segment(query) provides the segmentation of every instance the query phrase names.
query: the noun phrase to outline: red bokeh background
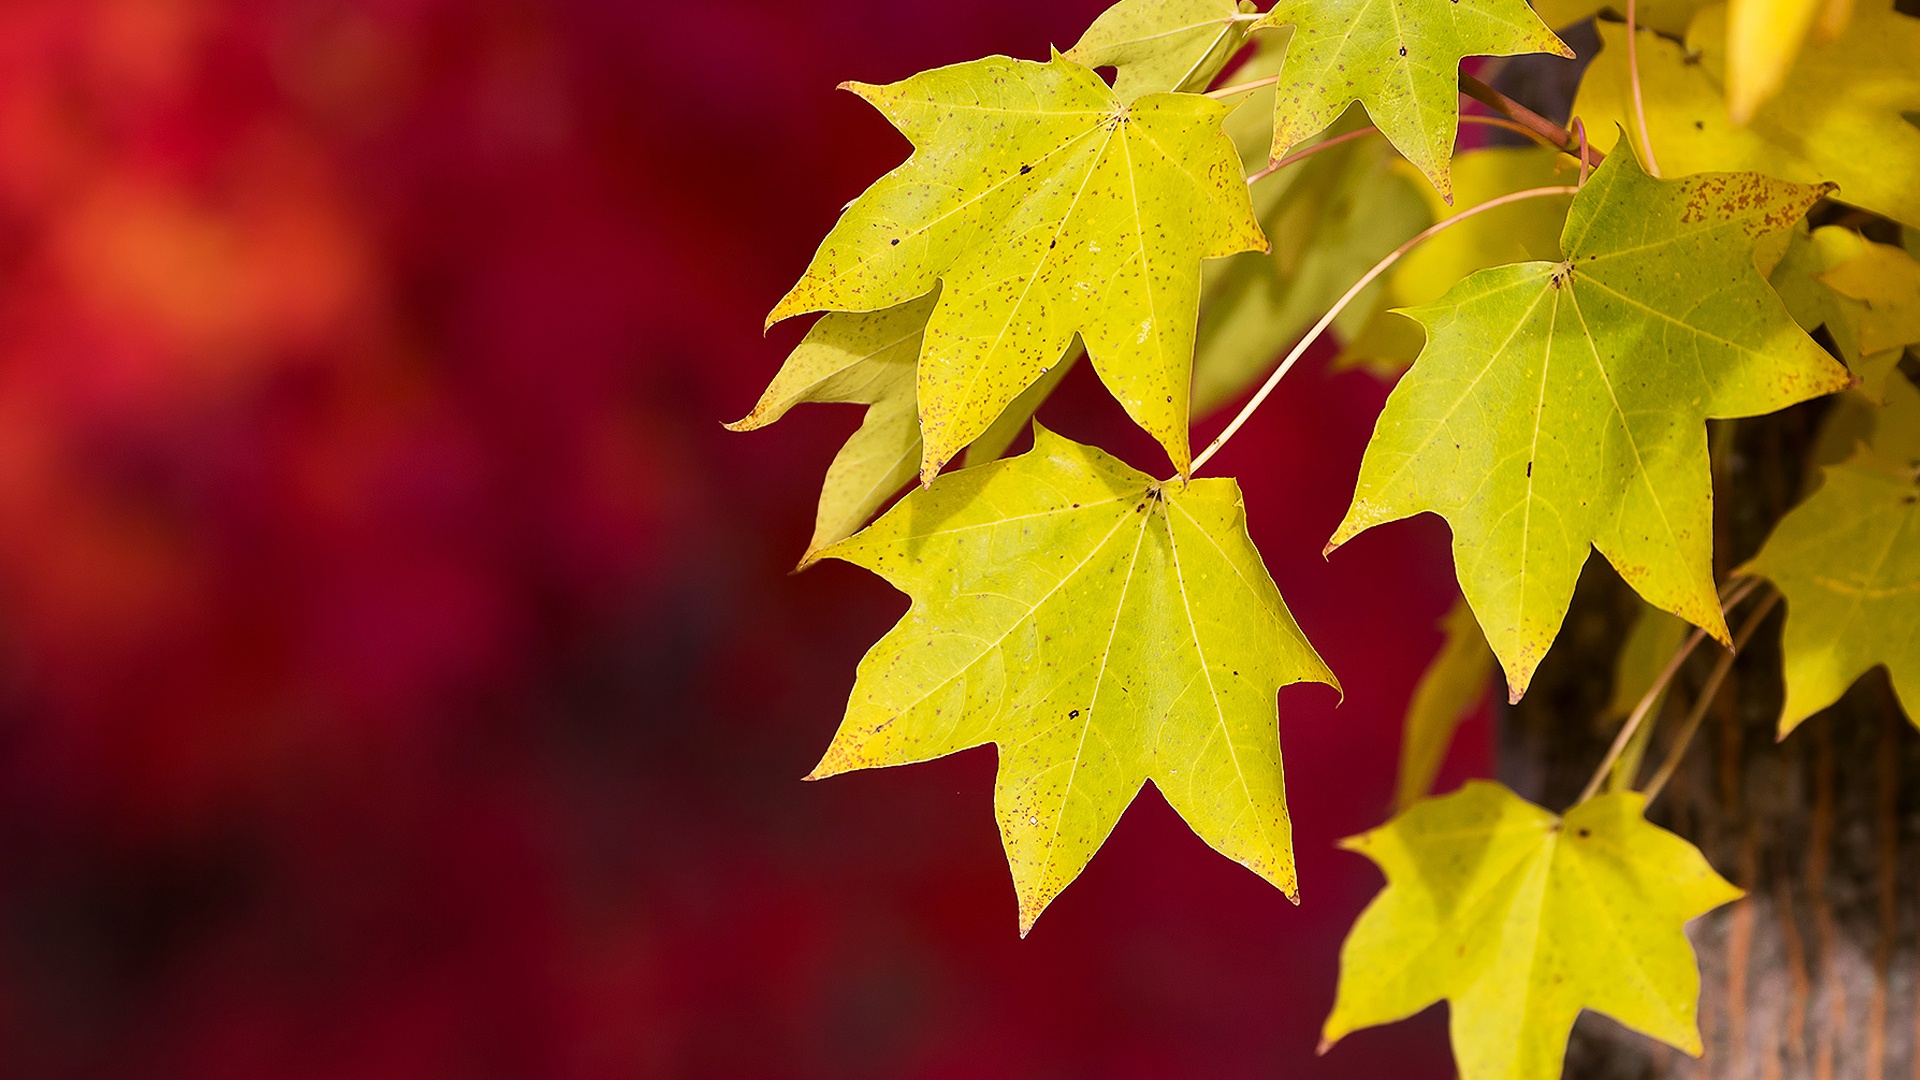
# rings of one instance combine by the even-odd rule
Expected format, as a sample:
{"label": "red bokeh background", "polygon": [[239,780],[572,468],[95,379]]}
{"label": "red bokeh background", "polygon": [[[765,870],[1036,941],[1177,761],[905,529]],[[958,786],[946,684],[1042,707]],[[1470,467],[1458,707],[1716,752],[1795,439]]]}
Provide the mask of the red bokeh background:
{"label": "red bokeh background", "polygon": [[[1024,943],[991,816],[992,751],[810,785],[800,781],[832,734],[859,655],[905,607],[885,583],[838,563],[788,576],[810,527],[817,480],[858,409],[810,406],[763,433],[726,434],[805,326],[759,327],[844,203],[907,149],[839,80],[884,81],[997,51],[1036,58],[1078,36],[1100,0],[684,4],[624,0],[9,0],[0,4],[0,1076],[144,1078],[685,1077],[1439,1077],[1451,1075],[1440,1011],[1313,1055],[1343,932],[1380,879],[1332,842],[1385,816],[1403,706],[1450,596],[1444,529],[1430,520],[1380,530],[1321,560],[1385,389],[1366,375],[1304,367],[1218,461],[1244,480],[1252,529],[1294,611],[1346,685],[1283,690],[1280,703],[1304,894],[1301,908],[1205,848],[1151,790]],[[1041,416],[1155,471],[1165,462],[1082,369]],[[1448,774],[1484,770],[1487,734],[1472,724]]]}

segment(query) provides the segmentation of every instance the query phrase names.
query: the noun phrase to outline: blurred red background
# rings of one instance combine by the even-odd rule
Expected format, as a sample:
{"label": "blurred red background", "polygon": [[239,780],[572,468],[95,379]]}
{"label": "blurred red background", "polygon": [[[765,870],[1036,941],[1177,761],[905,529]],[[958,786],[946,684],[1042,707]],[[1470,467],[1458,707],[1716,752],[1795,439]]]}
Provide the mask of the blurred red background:
{"label": "blurred red background", "polygon": [[[1385,816],[1401,711],[1449,599],[1444,529],[1429,521],[1382,529],[1321,560],[1385,389],[1365,375],[1304,369],[1219,460],[1244,478],[1253,530],[1296,614],[1346,683],[1345,703],[1320,687],[1282,691],[1283,729],[1304,891],[1301,908],[1197,842],[1151,789],[1024,943],[991,816],[992,753],[802,784],[834,728],[859,655],[905,607],[885,583],[837,563],[788,577],[809,531],[817,480],[858,409],[811,406],[764,433],[726,434],[805,326],[759,327],[844,203],[906,153],[904,141],[835,82],[884,80],[997,51],[1036,58],[1078,36],[1100,0],[671,4],[614,0],[10,0],[0,6],[0,1075],[11,1077],[1354,1077],[1451,1075],[1439,1011],[1313,1056],[1342,934],[1379,877],[1331,842]],[[1157,471],[1166,464],[1082,369],[1041,417]],[[1487,736],[1473,724],[1450,772],[1484,768]]]}

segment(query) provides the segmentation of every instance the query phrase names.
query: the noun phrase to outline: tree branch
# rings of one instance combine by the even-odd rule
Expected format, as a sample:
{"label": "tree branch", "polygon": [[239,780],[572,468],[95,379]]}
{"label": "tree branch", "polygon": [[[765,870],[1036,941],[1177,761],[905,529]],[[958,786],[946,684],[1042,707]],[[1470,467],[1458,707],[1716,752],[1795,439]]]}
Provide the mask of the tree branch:
{"label": "tree branch", "polygon": [[1581,160],[1587,168],[1597,167],[1603,160],[1605,155],[1563,128],[1493,88],[1467,72],[1461,71],[1460,82],[1462,92],[1531,131],[1544,141]]}

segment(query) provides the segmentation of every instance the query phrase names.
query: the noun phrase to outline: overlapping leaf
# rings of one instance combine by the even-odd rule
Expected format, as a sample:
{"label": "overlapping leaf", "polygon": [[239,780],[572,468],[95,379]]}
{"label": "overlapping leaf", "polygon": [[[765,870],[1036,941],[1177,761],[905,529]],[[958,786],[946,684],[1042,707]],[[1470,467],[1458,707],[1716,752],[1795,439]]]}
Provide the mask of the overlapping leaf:
{"label": "overlapping leaf", "polygon": [[[1888,0],[1862,0],[1845,34],[1831,43],[1809,42],[1776,97],[1759,108],[1743,128],[1730,120],[1725,96],[1727,13],[1719,5],[1700,12],[1683,46],[1643,30],[1638,48],[1647,125],[1662,168],[1671,175],[1717,170],[1756,170],[1804,183],[1837,182],[1837,198],[1920,228],[1920,131],[1905,116],[1920,110],[1920,20],[1896,13]],[[1601,23],[1603,49],[1586,71],[1573,108],[1598,140],[1609,140],[1631,117],[1623,25]]]}
{"label": "overlapping leaf", "polygon": [[1920,394],[1897,373],[1889,384],[1889,404],[1879,414],[1871,445],[1862,445],[1844,462],[1826,468],[1820,488],[1781,520],[1758,556],[1742,570],[1770,579],[1785,598],[1787,610],[1782,645],[1786,694],[1778,726],[1782,735],[1839,699],[1858,678],[1876,666],[1885,666],[1908,717],[1920,725]]}
{"label": "overlapping leaf", "polygon": [[1572,53],[1522,0],[1280,0],[1254,28],[1293,27],[1277,86],[1271,153],[1277,159],[1332,123],[1356,100],[1404,157],[1418,167],[1448,201],[1453,198],[1449,166],[1459,121],[1459,61],[1468,56],[1546,52],[1571,57]]}
{"label": "overlapping leaf", "polygon": [[1254,7],[1245,0],[1120,0],[1100,15],[1064,57],[1091,68],[1115,67],[1114,91],[1126,101],[1154,92],[1204,90],[1243,42],[1251,19],[1242,17]]}
{"label": "overlapping leaf", "polygon": [[[1261,182],[1253,191],[1260,223],[1274,244],[1270,253],[1247,253],[1207,265],[1203,283],[1200,329],[1194,369],[1194,409],[1198,415],[1234,397],[1271,368],[1281,350],[1293,342],[1379,259],[1431,222],[1420,191],[1429,185],[1395,167],[1399,160],[1382,139],[1366,138],[1323,151]],[[1227,126],[1243,149],[1265,158],[1268,119],[1271,89],[1266,87],[1234,113]],[[1333,326],[1342,337],[1356,337],[1376,309],[1385,286],[1378,282],[1359,297]],[[1361,121],[1355,109],[1332,130],[1350,130]]]}
{"label": "overlapping leaf", "polygon": [[1850,376],[1795,324],[1753,264],[1755,238],[1790,227],[1822,191],[1753,174],[1707,174],[1670,182],[1649,178],[1625,149],[1607,158],[1572,204],[1563,238],[1565,261],[1525,263],[1477,272],[1434,304],[1408,312],[1427,329],[1428,346],[1390,396],[1365,454],[1354,500],[1328,549],[1375,525],[1432,510],[1449,520],[1458,580],[1518,698],[1559,629],[1590,547],[1597,547],[1645,599],[1727,640],[1711,568],[1711,495],[1704,420],[1760,414],[1846,386]]}
{"label": "overlapping leaf", "polygon": [[1275,693],[1288,682],[1336,682],[1297,627],[1247,535],[1238,487],[1225,478],[1161,483],[1096,450],[1035,428],[1035,448],[1028,454],[945,476],[910,494],[871,527],[823,553],[871,569],[914,597],[910,611],[863,659],[845,719],[814,776],[927,760],[990,742],[1001,752],[994,807],[1019,898],[1022,933],[1087,863],[1143,783],[1151,780],[1205,842],[1294,896],[1296,884],[1276,725]]}
{"label": "overlapping leaf", "polygon": [[1887,380],[1908,344],[1920,343],[1920,264],[1902,248],[1872,242],[1851,230],[1831,225],[1812,230],[1799,229],[1770,279],[1799,323],[1810,330],[1824,324],[1850,369],[1863,381],[1860,389],[1876,402],[1884,402]]}
{"label": "overlapping leaf", "polygon": [[1419,803],[1386,825],[1343,844],[1378,863],[1388,883],[1362,913],[1343,946],[1337,1001],[1323,1031],[1328,1044],[1357,1029],[1409,1017],[1437,1001],[1447,999],[1455,1060],[1462,1080],[1553,1080],[1560,1076],[1570,1029],[1581,1009],[1592,1009],[1697,1057],[1702,1050],[1697,1021],[1699,973],[1685,923],[1740,896],[1686,841],[1644,820],[1644,796],[1628,791],[1597,797],[1558,818],[1495,784],[1473,781],[1456,794]]}
{"label": "overlapping leaf", "polygon": [[1048,64],[992,58],[926,72],[889,86],[849,85],[913,140],[915,153],[853,202],[827,237],[799,283],[775,307],[768,322],[815,310],[874,311],[943,287],[927,326],[917,373],[924,478],[930,478],[1060,359],[1077,330],[1098,374],[1132,417],[1164,446],[1178,471],[1188,470],[1188,400],[1201,259],[1265,248],[1234,148],[1219,127],[1227,107],[1198,94],[1153,94],[1125,103],[1091,70],[1057,56]]}
{"label": "overlapping leaf", "polygon": [[1420,678],[1405,715],[1396,789],[1396,808],[1404,810],[1430,793],[1457,728],[1484,700],[1494,672],[1495,659],[1465,599],[1456,601],[1441,622],[1443,645]]}

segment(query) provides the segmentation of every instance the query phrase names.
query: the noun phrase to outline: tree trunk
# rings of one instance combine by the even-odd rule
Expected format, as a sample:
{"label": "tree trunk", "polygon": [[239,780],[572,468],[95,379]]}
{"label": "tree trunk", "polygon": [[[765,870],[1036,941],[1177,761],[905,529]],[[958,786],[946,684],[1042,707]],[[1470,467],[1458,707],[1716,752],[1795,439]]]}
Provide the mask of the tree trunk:
{"label": "tree trunk", "polygon": [[[1568,1053],[1569,1080],[1641,1080],[1671,1077],[1777,1080],[1918,1078],[1920,875],[1913,873],[1920,837],[1920,744],[1879,668],[1861,679],[1837,705],[1809,720],[1782,742],[1773,737],[1781,699],[1778,641],[1782,610],[1777,606],[1735,664],[1671,783],[1649,810],[1653,820],[1696,843],[1717,870],[1749,895],[1696,921],[1689,929],[1700,953],[1703,1059],[1693,1060],[1591,1013],[1581,1017]],[[1502,778],[1522,794],[1556,810],[1572,803],[1613,735],[1595,724],[1608,699],[1613,655],[1640,602],[1596,554],[1589,562],[1565,628],[1524,701],[1498,717]],[[1721,577],[1757,550],[1777,517],[1799,498],[1806,450],[1824,402],[1716,430],[1716,556]],[[1655,730],[1644,776],[1656,767],[1719,651],[1709,641],[1686,666]]]}

